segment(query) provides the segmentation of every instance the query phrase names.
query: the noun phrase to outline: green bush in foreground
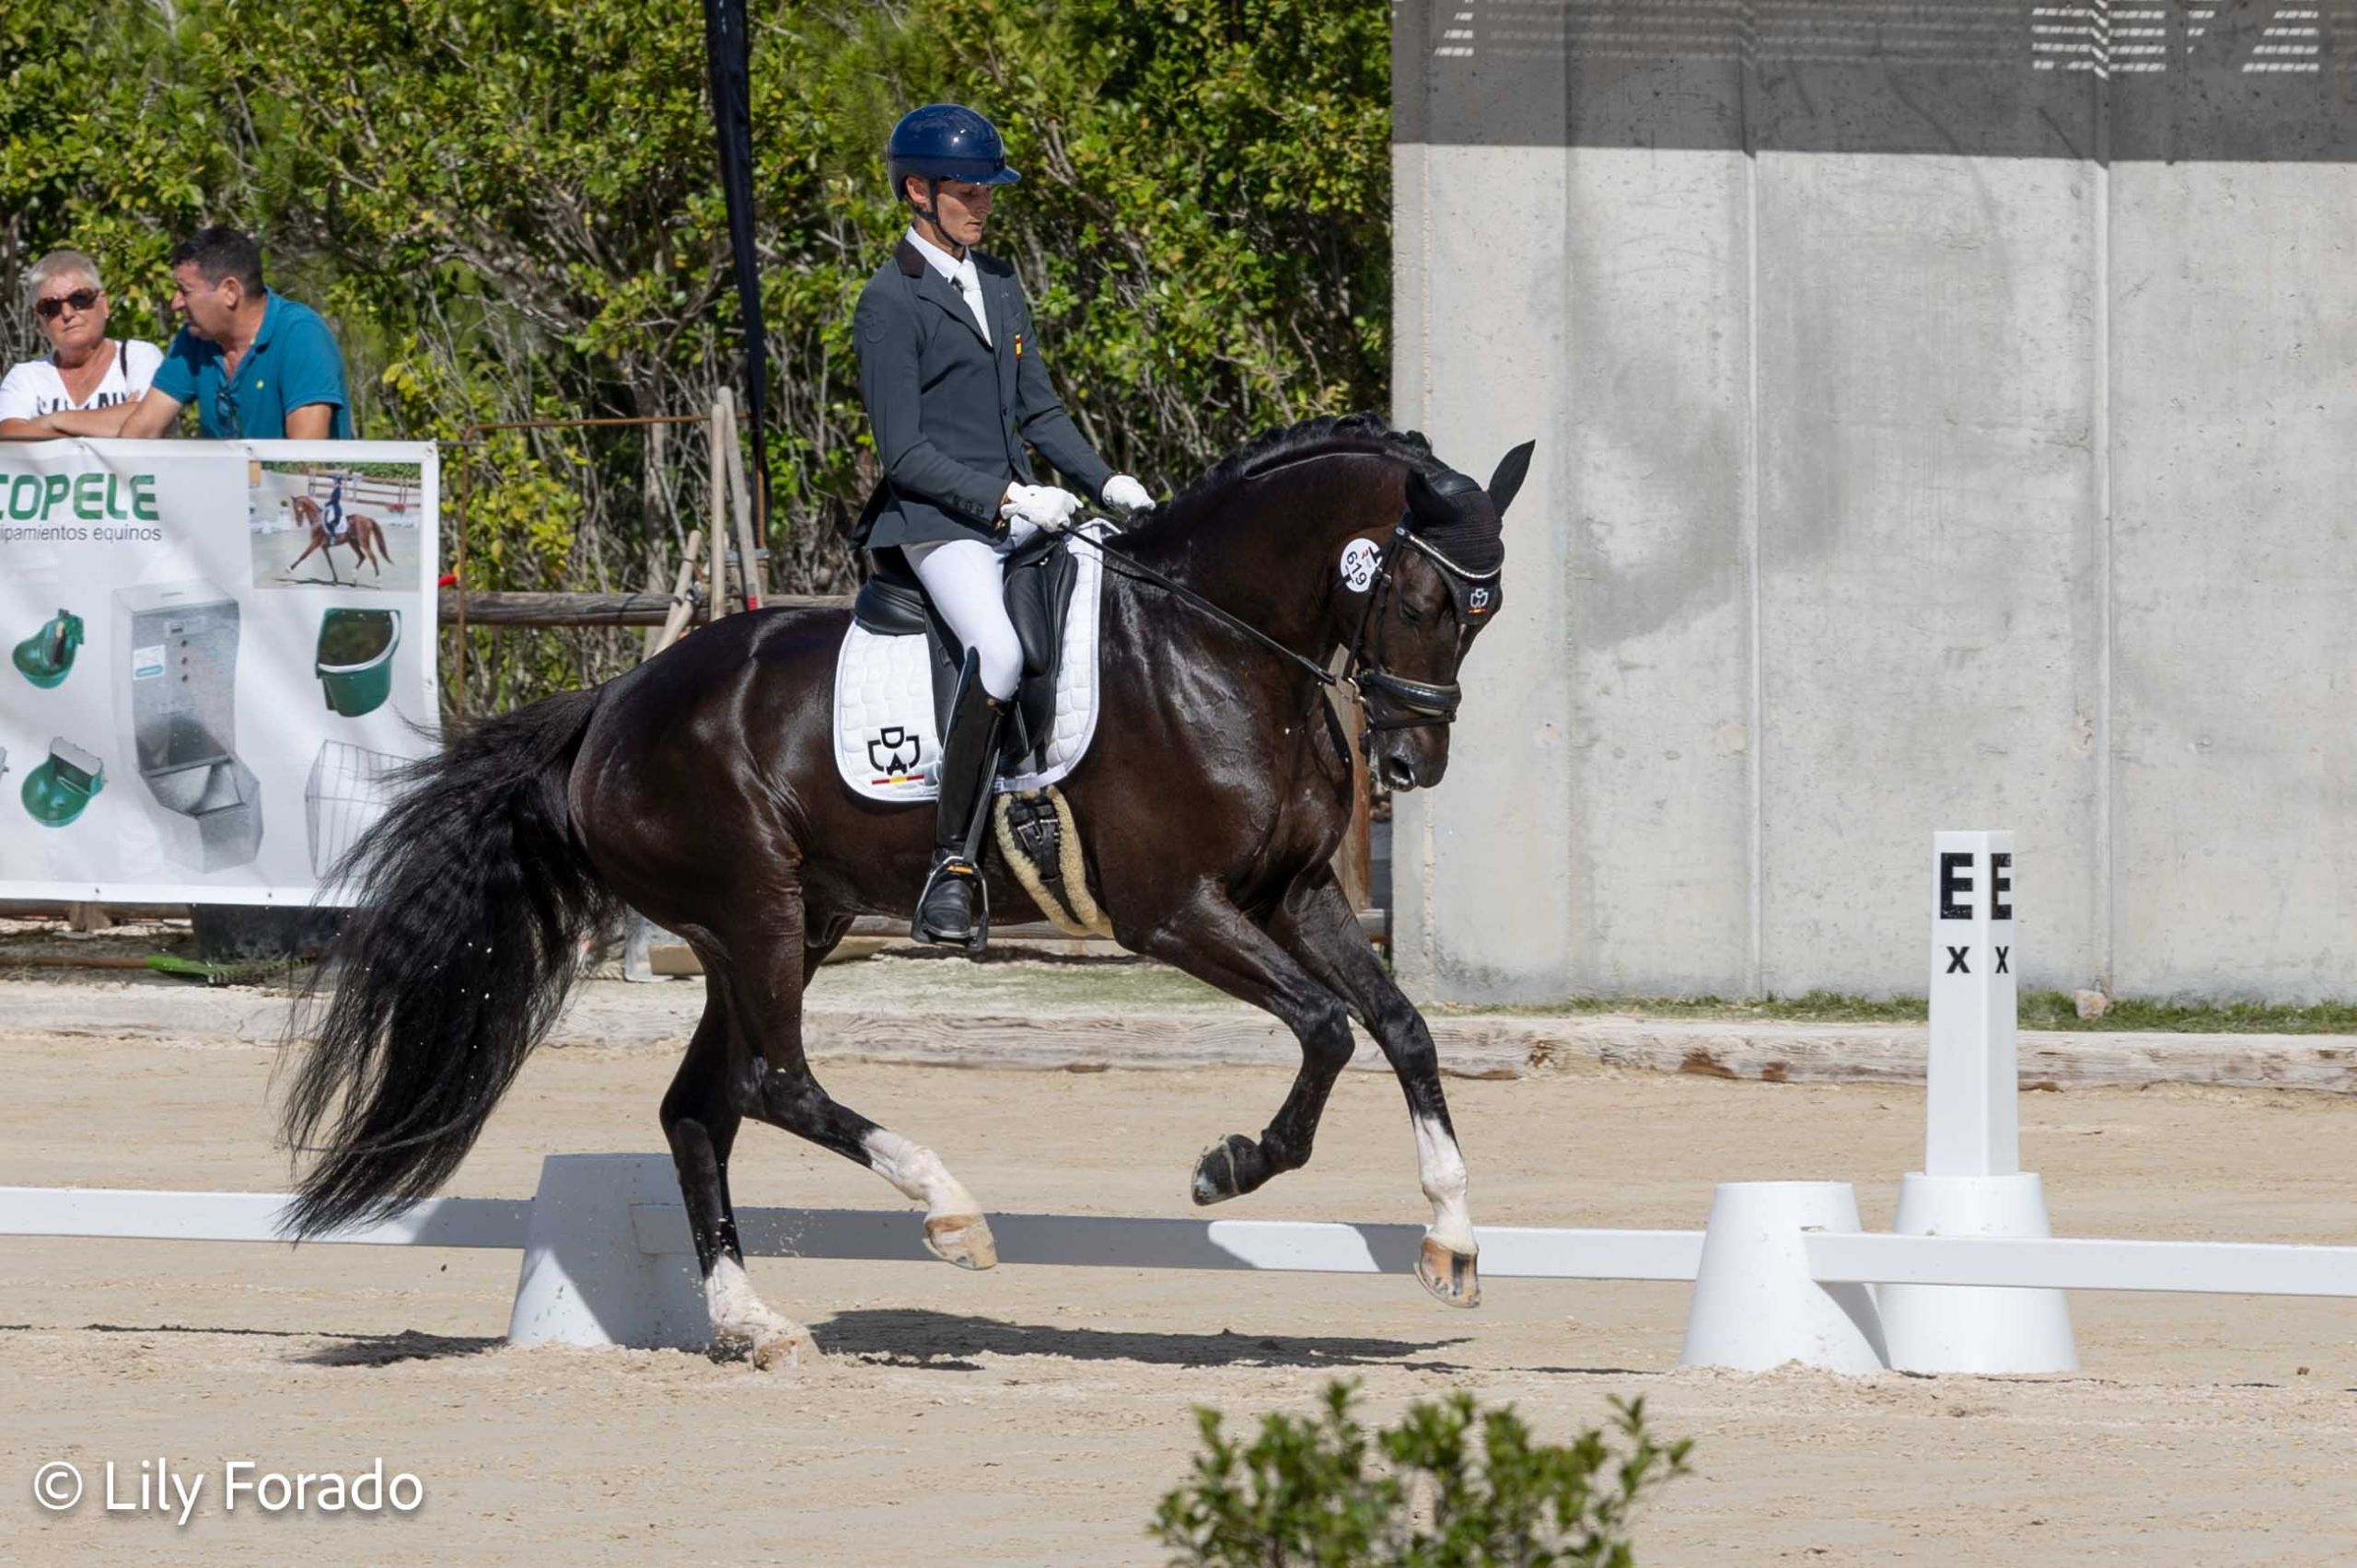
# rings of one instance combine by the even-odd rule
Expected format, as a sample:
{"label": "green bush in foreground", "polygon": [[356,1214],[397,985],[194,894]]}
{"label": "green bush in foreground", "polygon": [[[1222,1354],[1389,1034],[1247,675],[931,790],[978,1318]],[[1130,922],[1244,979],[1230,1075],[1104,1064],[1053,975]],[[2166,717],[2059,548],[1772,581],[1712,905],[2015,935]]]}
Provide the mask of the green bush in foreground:
{"label": "green bush in foreground", "polygon": [[1163,1498],[1151,1534],[1191,1568],[1626,1568],[1634,1562],[1627,1532],[1636,1502],[1662,1481],[1687,1472],[1690,1440],[1659,1444],[1644,1423],[1643,1400],[1614,1400],[1610,1429],[1588,1429],[1567,1446],[1538,1444],[1511,1405],[1483,1411],[1465,1393],[1411,1406],[1399,1423],[1370,1435],[1351,1414],[1357,1384],[1338,1380],[1328,1386],[1322,1413],[1308,1420],[1271,1412],[1249,1446],[1225,1436],[1220,1411],[1197,1407],[1204,1450],[1195,1458],[1193,1479]]}

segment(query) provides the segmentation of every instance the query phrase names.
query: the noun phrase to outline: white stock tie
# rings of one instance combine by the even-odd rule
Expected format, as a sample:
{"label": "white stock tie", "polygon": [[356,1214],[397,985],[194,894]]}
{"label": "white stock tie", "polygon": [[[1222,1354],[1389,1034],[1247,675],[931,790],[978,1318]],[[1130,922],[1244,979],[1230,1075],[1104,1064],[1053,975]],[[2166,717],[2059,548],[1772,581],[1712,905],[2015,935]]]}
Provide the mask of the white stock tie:
{"label": "white stock tie", "polygon": [[977,266],[970,254],[958,263],[956,281],[986,343],[992,343]]}

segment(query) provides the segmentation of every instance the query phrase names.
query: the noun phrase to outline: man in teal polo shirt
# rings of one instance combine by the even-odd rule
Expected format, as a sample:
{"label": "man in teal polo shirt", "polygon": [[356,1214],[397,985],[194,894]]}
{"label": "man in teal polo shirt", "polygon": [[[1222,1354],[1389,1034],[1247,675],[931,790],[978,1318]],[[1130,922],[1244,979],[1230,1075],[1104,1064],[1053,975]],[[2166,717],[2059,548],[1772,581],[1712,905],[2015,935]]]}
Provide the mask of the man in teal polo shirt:
{"label": "man in teal polo shirt", "polygon": [[143,399],[110,409],[56,413],[36,423],[45,434],[151,438],[168,434],[184,405],[196,404],[202,436],[210,439],[348,439],[354,436],[340,348],[326,323],[313,309],[265,288],[259,250],[250,238],[231,228],[203,228],[175,248],[169,257],[176,285],[171,305],[185,319]]}

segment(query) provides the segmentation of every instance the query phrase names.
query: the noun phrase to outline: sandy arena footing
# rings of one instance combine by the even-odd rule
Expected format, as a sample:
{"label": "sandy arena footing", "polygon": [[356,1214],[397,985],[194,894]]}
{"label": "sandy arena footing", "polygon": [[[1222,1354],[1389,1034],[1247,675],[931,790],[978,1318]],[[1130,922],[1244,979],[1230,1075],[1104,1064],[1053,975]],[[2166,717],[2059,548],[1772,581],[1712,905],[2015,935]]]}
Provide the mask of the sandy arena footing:
{"label": "sandy arena footing", "polygon": [[[1143,1532],[1158,1496],[1186,1474],[1199,1401],[1246,1421],[1269,1409],[1306,1410],[1330,1376],[1362,1378],[1371,1416],[1457,1388],[1516,1403],[1551,1437],[1602,1419],[1608,1395],[1642,1395],[1665,1433],[1696,1437],[1698,1474],[1661,1495],[1637,1536],[1648,1566],[1783,1562],[1969,1565],[2084,1562],[2310,1564],[2355,1558],[2357,1316],[2346,1302],[2075,1295],[2084,1376],[2025,1380],[1678,1371],[1684,1287],[1495,1281],[1478,1313],[1448,1313],[1400,1278],[1185,1274],[754,1260],[755,1286],[815,1329],[830,1357],[813,1372],[769,1376],[688,1353],[512,1351],[499,1340],[516,1278],[513,1254],[0,1239],[0,1476],[11,1477],[0,1560],[244,1565],[259,1559],[469,1563],[901,1564],[948,1559],[1095,1567],[1165,1561]],[[1716,1179],[1819,1177],[1857,1182],[1868,1225],[1881,1224],[1922,1142],[1921,1092],[1900,1085],[1779,1085],[1626,1070],[1570,1057],[1519,1081],[1457,1080],[1450,1090],[1483,1223],[1698,1226]],[[2026,1096],[2024,1143],[2062,1233],[2348,1242],[2354,1100],[2318,1093],[2165,1086]],[[1283,1092],[1283,1072],[1205,1067],[1095,1074],[934,1069],[835,1060],[824,1076],[846,1102],[934,1146],[985,1202],[1017,1210],[1181,1214],[1193,1156],[1216,1134],[1259,1127]],[[28,1018],[20,987],[0,1013],[0,1067],[9,1086],[0,1182],[284,1191],[266,1100],[276,1051],[207,1030],[57,1034]],[[159,1455],[198,1469],[242,1457],[284,1469],[359,1469],[378,1457],[424,1479],[427,1503],[406,1519],[255,1520],[203,1502],[185,1529],[150,1515],[40,1514],[25,1487],[47,1458],[135,1470]],[[520,1196],[549,1151],[659,1147],[655,1111],[675,1050],[648,1040],[548,1049],[534,1058],[450,1191]],[[1354,1074],[1339,1087],[1313,1166],[1231,1207],[1237,1216],[1419,1220],[1423,1210],[1399,1096],[1385,1076]],[[733,1182],[740,1202],[890,1206],[873,1176],[764,1128],[742,1137]],[[163,993],[195,1015],[222,994]]]}

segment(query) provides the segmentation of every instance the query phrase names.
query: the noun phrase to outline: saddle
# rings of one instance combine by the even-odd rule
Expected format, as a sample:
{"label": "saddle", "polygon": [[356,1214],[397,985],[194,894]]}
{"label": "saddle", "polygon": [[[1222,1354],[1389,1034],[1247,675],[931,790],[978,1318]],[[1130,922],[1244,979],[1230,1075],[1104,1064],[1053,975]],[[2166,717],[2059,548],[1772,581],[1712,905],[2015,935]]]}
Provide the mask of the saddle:
{"label": "saddle", "polygon": [[[1079,563],[1061,535],[1042,533],[1010,553],[1004,562],[1004,604],[1023,652],[1023,673],[1009,716],[1002,753],[1004,770],[1019,774],[1047,766],[1042,751],[1053,730],[1068,620],[1074,588],[1081,577]],[[871,574],[853,599],[853,623],[877,636],[926,638],[936,736],[945,735],[964,654],[963,644],[938,616],[898,550],[870,552]]]}

